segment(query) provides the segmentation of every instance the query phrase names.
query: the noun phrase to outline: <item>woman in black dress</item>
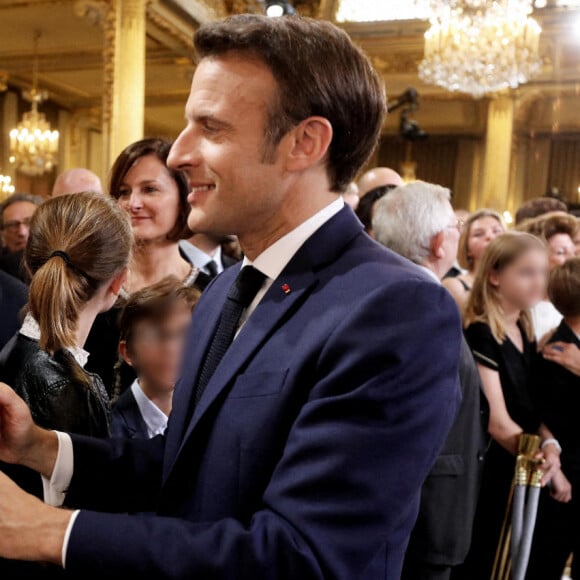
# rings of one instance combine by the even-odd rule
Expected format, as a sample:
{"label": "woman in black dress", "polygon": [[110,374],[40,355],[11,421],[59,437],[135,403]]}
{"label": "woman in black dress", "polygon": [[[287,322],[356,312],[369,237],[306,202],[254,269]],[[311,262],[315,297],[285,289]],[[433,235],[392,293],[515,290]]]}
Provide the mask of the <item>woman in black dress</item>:
{"label": "woman in black dress", "polygon": [[[489,580],[514,473],[519,435],[523,433],[548,433],[543,427],[533,401],[531,382],[532,364],[536,349],[529,309],[544,297],[548,269],[547,254],[544,244],[533,235],[512,232],[500,235],[491,242],[485,252],[472,289],[464,317],[465,335],[476,361],[490,409],[489,432],[492,438],[487,454],[481,492],[474,527],[472,547],[466,563],[463,578]],[[545,466],[544,484],[559,468],[559,455],[552,445],[544,449]]]}

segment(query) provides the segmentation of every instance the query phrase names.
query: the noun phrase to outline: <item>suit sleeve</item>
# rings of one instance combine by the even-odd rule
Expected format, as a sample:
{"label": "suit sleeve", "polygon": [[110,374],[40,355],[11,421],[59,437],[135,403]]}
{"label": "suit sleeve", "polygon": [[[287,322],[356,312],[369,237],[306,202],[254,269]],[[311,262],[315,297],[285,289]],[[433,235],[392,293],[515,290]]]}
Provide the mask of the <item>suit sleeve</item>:
{"label": "suit sleeve", "polygon": [[[229,518],[203,524],[176,518],[116,515],[82,511],[73,527],[67,554],[67,567],[75,576],[90,571],[116,577],[171,578],[303,580],[329,578],[340,580],[385,577],[386,562],[400,558],[417,512],[420,488],[443,444],[459,405],[458,369],[461,331],[457,308],[446,291],[430,282],[416,281],[396,284],[358,299],[345,319],[339,320],[315,361],[316,376],[286,441],[284,452],[263,495],[263,507],[245,524]],[[398,553],[389,552],[392,545]]]}
{"label": "suit sleeve", "polygon": [[120,512],[150,512],[155,511],[161,484],[161,473],[165,439],[162,434],[152,439],[119,439],[99,440],[94,438],[70,434],[73,443],[74,471],[70,486],[66,494],[65,505],[70,508],[83,508],[101,511]]}

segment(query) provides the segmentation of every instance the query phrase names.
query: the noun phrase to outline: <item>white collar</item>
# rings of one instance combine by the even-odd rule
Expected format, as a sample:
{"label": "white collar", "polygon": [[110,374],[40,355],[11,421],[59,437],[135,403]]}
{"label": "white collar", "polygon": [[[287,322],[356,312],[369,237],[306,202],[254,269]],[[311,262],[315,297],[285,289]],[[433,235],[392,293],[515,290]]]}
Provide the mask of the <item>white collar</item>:
{"label": "white collar", "polygon": [[137,378],[130,386],[140,412],[146,425],[149,437],[153,437],[160,434],[163,434],[167,426],[168,418],[148,397],[141,388],[141,387]]}
{"label": "white collar", "polygon": [[[19,333],[28,338],[38,341],[40,340],[40,328],[37,322],[29,312],[25,318]],[[87,351],[80,347],[68,347],[67,349],[71,354],[79,365],[84,368],[88,360],[89,354]]]}
{"label": "white collar", "polygon": [[261,253],[253,262],[245,257],[242,266],[252,265],[273,281],[277,278],[300,248],[320,227],[334,216],[344,207],[345,203],[341,195],[338,198],[278,240]]}
{"label": "white collar", "polygon": [[214,261],[216,265],[218,273],[223,272],[223,266],[221,257],[222,255],[222,251],[221,246],[218,246],[213,256],[205,252],[192,243],[187,240],[183,240],[179,243],[186,248],[186,253],[191,260],[193,265],[204,270],[209,262]]}

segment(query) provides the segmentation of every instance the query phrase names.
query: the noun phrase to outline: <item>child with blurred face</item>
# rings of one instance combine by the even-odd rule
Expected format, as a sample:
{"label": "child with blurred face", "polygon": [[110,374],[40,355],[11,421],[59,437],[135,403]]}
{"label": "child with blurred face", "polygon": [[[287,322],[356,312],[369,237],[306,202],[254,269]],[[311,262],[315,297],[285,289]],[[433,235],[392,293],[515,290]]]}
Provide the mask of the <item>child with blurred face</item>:
{"label": "child with blurred face", "polygon": [[499,235],[489,244],[483,255],[465,312],[465,336],[474,356],[490,411],[488,429],[492,439],[487,453],[475,524],[471,551],[466,561],[470,578],[490,578],[513,476],[519,438],[522,433],[539,434],[543,439],[543,487],[550,482],[562,492],[561,485],[559,451],[548,428],[542,422],[542,417],[532,394],[533,364],[536,354],[536,346],[530,310],[545,296],[549,269],[547,248],[543,241],[529,233],[512,232]]}
{"label": "child with blurred face", "polygon": [[180,367],[184,340],[190,324],[192,309],[199,295],[197,290],[183,286],[177,278],[169,277],[160,282],[136,292],[128,300],[120,316],[121,337],[119,352],[124,361],[134,368],[138,377],[127,391],[122,394],[115,406],[113,420],[113,432],[115,436],[136,437],[151,437],[164,432],[171,409],[173,391]]}

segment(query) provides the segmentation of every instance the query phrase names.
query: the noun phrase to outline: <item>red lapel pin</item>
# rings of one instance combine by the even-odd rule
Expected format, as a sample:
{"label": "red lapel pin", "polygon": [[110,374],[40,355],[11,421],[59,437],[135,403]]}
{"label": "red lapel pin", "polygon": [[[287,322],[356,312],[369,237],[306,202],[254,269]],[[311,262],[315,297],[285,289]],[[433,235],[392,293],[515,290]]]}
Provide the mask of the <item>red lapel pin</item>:
{"label": "red lapel pin", "polygon": [[285,283],[285,284],[282,285],[282,289],[285,294],[289,294],[291,291],[291,289],[289,285]]}

